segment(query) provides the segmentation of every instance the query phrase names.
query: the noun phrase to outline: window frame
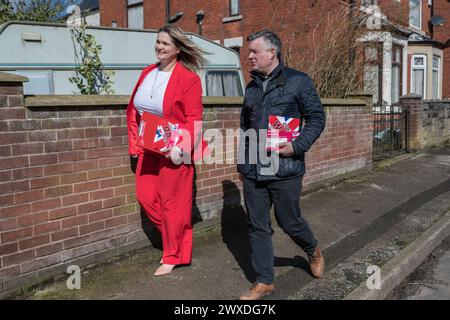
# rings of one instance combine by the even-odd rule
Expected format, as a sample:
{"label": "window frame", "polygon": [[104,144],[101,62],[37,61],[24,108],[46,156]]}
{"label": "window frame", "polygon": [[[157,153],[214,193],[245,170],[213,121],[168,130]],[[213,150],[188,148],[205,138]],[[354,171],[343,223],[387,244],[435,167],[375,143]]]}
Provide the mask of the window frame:
{"label": "window frame", "polygon": [[[427,96],[427,55],[425,54],[413,54],[411,57],[410,80],[410,93],[415,94],[417,93],[412,92],[413,84],[413,77],[414,73],[412,72],[416,69],[417,70],[424,70],[423,89],[423,94],[422,99],[425,100]],[[414,63],[415,58],[424,58],[424,62],[423,66],[416,66]]]}
{"label": "window frame", "polygon": [[[129,26],[129,9],[140,7],[142,7],[142,10],[144,11],[143,0],[137,0],[137,2],[130,4],[128,4],[128,0],[127,1],[127,28],[131,28]],[[145,15],[144,17],[144,13],[143,11],[142,17],[142,28],[143,30],[144,28],[144,21]],[[141,28],[132,28],[135,29],[141,29]]]}
{"label": "window frame", "polygon": [[416,1],[414,0],[409,0],[409,26],[421,30],[422,28],[423,21],[422,16],[423,15],[422,8],[422,4],[423,6],[422,0],[416,0],[419,1],[419,26],[417,26],[411,23],[411,7],[410,5],[411,1]]}
{"label": "window frame", "polygon": [[[365,65],[377,65],[378,67],[378,101],[374,101],[375,105],[383,102],[383,56],[384,58],[383,43],[381,42],[368,42],[362,47],[364,48],[363,53],[364,61]],[[369,60],[367,57],[366,52],[366,47],[373,47],[377,49],[377,57],[378,58]],[[363,80],[363,89],[365,86],[365,84]]]}
{"label": "window frame", "polygon": [[[433,91],[432,94],[432,99],[436,99],[440,99],[441,95],[440,85],[441,83],[441,73],[440,75],[441,69],[441,56],[437,55],[433,55],[432,60],[431,69],[432,67],[432,87],[433,85],[433,72],[436,71],[437,71],[437,82],[438,80],[437,87],[437,97],[435,98],[433,96]],[[438,66],[436,69],[433,64],[435,58],[439,59],[438,60]]]}
{"label": "window frame", "polygon": [[233,0],[232,0],[229,0],[229,15],[230,17],[239,16],[240,14],[240,1],[238,0],[234,0],[235,1],[237,2],[237,12],[235,13],[233,13],[232,8],[232,4]]}
{"label": "window frame", "polygon": [[[391,101],[392,99],[392,91],[393,87],[392,78],[392,71],[394,66],[399,67],[399,89],[398,87],[399,96],[402,96],[403,80],[403,59],[404,47],[399,44],[394,43],[392,46],[391,61]],[[395,57],[396,49],[400,49],[400,57],[399,61],[395,61]],[[395,103],[392,100],[391,103]],[[399,101],[395,102],[396,103]]]}

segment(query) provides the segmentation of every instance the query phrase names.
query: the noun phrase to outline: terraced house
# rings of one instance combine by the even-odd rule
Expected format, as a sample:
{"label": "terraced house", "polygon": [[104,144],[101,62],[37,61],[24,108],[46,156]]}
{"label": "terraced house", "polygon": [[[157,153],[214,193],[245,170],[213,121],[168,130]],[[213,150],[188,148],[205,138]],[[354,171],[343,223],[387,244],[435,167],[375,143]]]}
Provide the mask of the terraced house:
{"label": "terraced house", "polygon": [[240,0],[194,0],[189,2],[178,0],[100,0],[101,25],[135,28],[158,28],[171,18],[185,30],[200,33],[204,36],[240,52],[243,69],[248,72],[246,43],[245,39],[248,34],[262,28],[271,28],[282,36],[286,51],[286,46],[295,48],[299,43],[314,46],[317,35],[326,30],[317,27],[326,15],[338,12],[350,16],[356,11],[366,13],[368,17],[367,33],[359,40],[366,44],[364,51],[364,76],[360,86],[372,92],[375,102],[390,104],[398,102],[400,96],[411,93],[419,94],[425,99],[450,98],[450,51],[449,47],[450,29],[450,0],[296,0],[260,0],[256,1]]}

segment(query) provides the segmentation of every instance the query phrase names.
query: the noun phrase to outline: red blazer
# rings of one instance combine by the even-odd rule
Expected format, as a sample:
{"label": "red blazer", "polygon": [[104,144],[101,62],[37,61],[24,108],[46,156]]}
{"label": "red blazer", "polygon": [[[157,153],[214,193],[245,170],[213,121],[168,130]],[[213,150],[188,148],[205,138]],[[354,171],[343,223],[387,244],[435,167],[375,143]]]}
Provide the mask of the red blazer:
{"label": "red blazer", "polygon": [[[194,139],[194,121],[201,121],[203,109],[202,100],[202,90],[200,78],[198,75],[184,67],[180,62],[177,62],[173,70],[167,86],[163,100],[163,117],[176,123],[179,123],[182,128],[189,130],[191,137],[191,155],[194,147],[194,143],[198,143],[198,139]],[[141,154],[145,151],[140,147],[136,145],[136,141],[140,119],[140,116],[134,105],[134,98],[138,88],[147,75],[158,65],[152,64],[143,70],[134,89],[129,102],[127,110],[127,120],[129,147],[129,155]]]}

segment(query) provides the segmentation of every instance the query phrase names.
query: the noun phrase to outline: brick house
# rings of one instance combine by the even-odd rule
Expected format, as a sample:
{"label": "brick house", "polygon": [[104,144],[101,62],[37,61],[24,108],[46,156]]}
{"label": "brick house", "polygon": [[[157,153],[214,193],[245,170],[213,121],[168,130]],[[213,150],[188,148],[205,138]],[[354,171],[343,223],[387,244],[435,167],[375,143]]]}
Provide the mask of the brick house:
{"label": "brick house", "polygon": [[[246,36],[252,32],[265,28],[271,28],[283,37],[286,31],[301,20],[304,33],[300,38],[304,41],[310,41],[309,37],[316,23],[326,14],[345,6],[358,8],[370,17],[378,17],[380,21],[379,29],[370,29],[363,40],[366,44],[365,57],[371,62],[365,69],[363,88],[373,93],[375,102],[383,102],[389,104],[398,102],[400,96],[410,93],[420,94],[426,99],[450,98],[450,0],[444,0],[320,0],[260,0],[256,1],[238,0],[193,0],[188,2],[177,0],[100,0],[100,17],[101,25],[123,27],[156,29],[163,25],[168,18],[182,11],[183,15],[176,23],[185,30],[198,33],[225,46],[233,48],[239,52],[246,80],[249,80],[248,71]],[[432,16],[442,16],[445,24],[432,26],[430,22]],[[203,11],[204,17],[199,25],[197,15],[199,11]]]}

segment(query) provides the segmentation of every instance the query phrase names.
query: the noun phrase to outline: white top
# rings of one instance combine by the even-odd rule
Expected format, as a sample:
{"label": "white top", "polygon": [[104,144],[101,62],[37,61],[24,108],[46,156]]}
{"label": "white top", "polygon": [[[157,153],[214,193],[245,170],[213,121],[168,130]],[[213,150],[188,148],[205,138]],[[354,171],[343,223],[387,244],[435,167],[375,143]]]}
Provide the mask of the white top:
{"label": "white top", "polygon": [[145,78],[139,87],[135,95],[134,100],[134,105],[137,110],[141,116],[144,111],[153,113],[159,116],[163,116],[163,101],[165,92],[172,72],[165,72],[159,71],[158,67],[147,74]]}

